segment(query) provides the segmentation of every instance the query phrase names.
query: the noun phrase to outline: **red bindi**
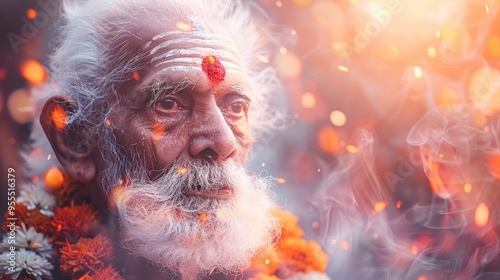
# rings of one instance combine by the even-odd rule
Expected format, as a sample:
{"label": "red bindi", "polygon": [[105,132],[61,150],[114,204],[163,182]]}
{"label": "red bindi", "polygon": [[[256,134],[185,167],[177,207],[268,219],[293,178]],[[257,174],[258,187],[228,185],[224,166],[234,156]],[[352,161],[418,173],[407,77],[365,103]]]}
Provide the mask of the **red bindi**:
{"label": "red bindi", "polygon": [[204,57],[202,61],[202,69],[214,86],[220,84],[223,80],[224,82],[225,74],[226,72],[224,67],[219,60],[219,59],[212,55],[207,55],[209,56]]}

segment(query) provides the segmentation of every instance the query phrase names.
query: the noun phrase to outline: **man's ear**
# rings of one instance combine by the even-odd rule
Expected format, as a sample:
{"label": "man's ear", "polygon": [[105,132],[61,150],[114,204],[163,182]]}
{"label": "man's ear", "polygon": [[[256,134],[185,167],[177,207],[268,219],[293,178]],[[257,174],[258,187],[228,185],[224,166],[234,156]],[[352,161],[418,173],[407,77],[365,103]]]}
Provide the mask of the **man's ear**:
{"label": "man's ear", "polygon": [[62,97],[51,97],[45,104],[42,110],[40,118],[40,122],[45,133],[60,163],[67,173],[75,180],[82,182],[89,182],[95,177],[96,169],[95,161],[92,156],[92,145],[89,143],[88,134],[85,129],[66,124],[67,118],[74,112],[76,107],[74,103],[66,98]]}

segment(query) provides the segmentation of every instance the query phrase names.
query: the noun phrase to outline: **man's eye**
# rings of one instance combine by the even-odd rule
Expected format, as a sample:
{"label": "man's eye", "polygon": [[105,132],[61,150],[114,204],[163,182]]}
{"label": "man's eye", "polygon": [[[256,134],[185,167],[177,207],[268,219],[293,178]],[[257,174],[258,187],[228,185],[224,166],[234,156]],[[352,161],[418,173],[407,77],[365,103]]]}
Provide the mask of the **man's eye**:
{"label": "man's eye", "polygon": [[168,110],[177,110],[181,108],[179,104],[174,99],[170,98],[166,98],[161,100],[160,100],[157,105],[161,108],[159,109]]}
{"label": "man's eye", "polygon": [[228,114],[229,114],[234,117],[243,117],[245,114],[247,110],[247,103],[244,101],[240,100],[230,103],[223,111]]}

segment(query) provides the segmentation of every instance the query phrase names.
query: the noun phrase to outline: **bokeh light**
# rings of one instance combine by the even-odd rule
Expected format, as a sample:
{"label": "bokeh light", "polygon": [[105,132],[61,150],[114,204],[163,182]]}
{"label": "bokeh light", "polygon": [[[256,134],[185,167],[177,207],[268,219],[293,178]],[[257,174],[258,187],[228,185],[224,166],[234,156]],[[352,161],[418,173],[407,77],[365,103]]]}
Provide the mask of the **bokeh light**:
{"label": "bokeh light", "polygon": [[34,115],[34,104],[30,93],[25,89],[18,89],[9,95],[7,103],[8,110],[10,115],[13,120],[20,124],[26,123],[32,120]]}

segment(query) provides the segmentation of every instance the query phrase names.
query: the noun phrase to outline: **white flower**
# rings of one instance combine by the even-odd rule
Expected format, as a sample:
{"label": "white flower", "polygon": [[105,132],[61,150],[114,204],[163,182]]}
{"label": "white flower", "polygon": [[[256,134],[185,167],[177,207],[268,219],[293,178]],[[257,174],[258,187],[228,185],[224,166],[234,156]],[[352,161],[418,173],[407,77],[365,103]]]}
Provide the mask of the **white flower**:
{"label": "white flower", "polygon": [[[9,250],[10,246],[14,246],[17,248],[23,248],[34,251],[43,256],[49,259],[53,257],[53,251],[52,246],[49,242],[48,237],[45,237],[42,233],[38,233],[32,226],[28,230],[23,222],[20,228],[18,227],[16,228],[15,243],[10,245],[9,241],[8,236],[4,236],[3,240],[0,246],[3,250]],[[12,243],[12,239],[10,242]]]}
{"label": "white flower", "polygon": [[26,205],[29,210],[35,209],[35,208],[39,209],[41,213],[48,216],[52,216],[54,214],[52,209],[56,204],[56,199],[51,195],[44,190],[43,187],[34,185],[28,185],[20,192],[20,196],[16,200]]}
{"label": "white flower", "polygon": [[[52,279],[52,275],[50,271],[54,268],[52,264],[49,263],[45,257],[39,255],[32,251],[29,251],[23,248],[19,249],[19,251],[15,251],[15,260],[9,259],[9,255],[10,251],[7,251],[0,255],[0,274],[6,275],[10,275],[13,279],[17,279],[23,271],[33,278],[37,280],[48,279]],[[13,265],[11,267],[11,261]]]}
{"label": "white flower", "polygon": [[298,273],[291,277],[285,279],[288,280],[331,280],[326,274],[315,271],[311,271],[305,274],[303,273]]}

